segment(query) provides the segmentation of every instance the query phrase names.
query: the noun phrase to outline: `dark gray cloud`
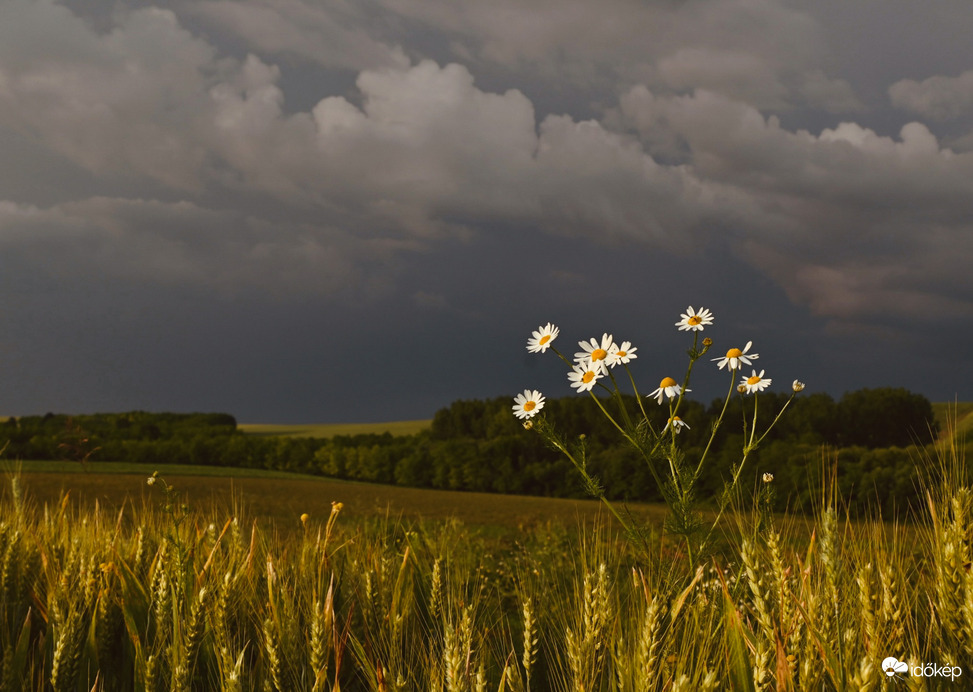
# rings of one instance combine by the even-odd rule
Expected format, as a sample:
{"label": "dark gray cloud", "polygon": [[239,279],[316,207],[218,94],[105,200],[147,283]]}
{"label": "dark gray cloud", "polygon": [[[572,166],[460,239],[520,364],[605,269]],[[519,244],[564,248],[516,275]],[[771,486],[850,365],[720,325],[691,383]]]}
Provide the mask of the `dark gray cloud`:
{"label": "dark gray cloud", "polygon": [[971,398],[967,356],[945,345],[973,336],[973,284],[965,261],[973,251],[973,133],[969,127],[973,51],[966,42],[918,54],[973,18],[968,5],[949,3],[901,46],[917,55],[878,59],[905,25],[900,17],[823,4],[812,9],[777,0],[498,2],[487,5],[401,0],[326,3],[280,0],[85,4],[16,0],[0,5],[0,332],[13,368],[0,407],[10,413],[103,408],[221,408],[251,419],[367,419],[426,416],[452,399],[515,392],[527,375],[557,385],[521,352],[530,329],[553,318],[578,339],[608,331],[639,345],[649,380],[678,365],[646,342],[683,350],[671,324],[687,304],[706,304],[725,320],[723,339],[760,342],[766,361],[831,391],[886,384],[908,386],[938,398]]}

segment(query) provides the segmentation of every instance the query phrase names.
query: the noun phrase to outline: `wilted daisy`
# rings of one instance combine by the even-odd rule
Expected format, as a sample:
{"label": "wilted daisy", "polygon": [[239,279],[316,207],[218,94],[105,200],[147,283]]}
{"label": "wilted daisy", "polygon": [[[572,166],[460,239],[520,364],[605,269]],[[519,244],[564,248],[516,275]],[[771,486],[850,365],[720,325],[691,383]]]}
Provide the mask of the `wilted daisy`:
{"label": "wilted daisy", "polygon": [[637,347],[632,346],[631,342],[625,341],[619,346],[614,346],[608,357],[609,364],[613,367],[619,363],[626,364],[632,360],[638,358],[635,354]]}
{"label": "wilted daisy", "polygon": [[736,370],[741,368],[741,364],[752,365],[752,360],[759,358],[759,354],[755,353],[747,353],[752,345],[752,341],[748,341],[746,345],[742,350],[737,348],[732,348],[728,350],[724,358],[714,358],[713,361],[719,361],[717,366],[721,369],[728,365],[730,370]]}
{"label": "wilted daisy", "polygon": [[764,370],[758,375],[754,369],[752,376],[743,378],[741,381],[741,386],[745,387],[747,393],[753,393],[762,391],[770,385],[772,381],[771,378],[763,378]]}
{"label": "wilted daisy", "polygon": [[613,336],[605,333],[602,337],[600,342],[593,338],[588,341],[580,341],[579,346],[584,350],[574,354],[575,361],[580,365],[584,365],[589,364],[597,367],[601,372],[605,372],[609,356],[619,349],[613,341]]}
{"label": "wilted daisy", "polygon": [[568,378],[571,383],[570,386],[576,388],[578,392],[591,391],[599,378],[603,375],[599,366],[591,363],[581,363],[573,367],[572,371],[568,373]]}
{"label": "wilted daisy", "polygon": [[681,314],[681,320],[674,324],[682,331],[702,331],[704,327],[713,323],[713,316],[710,310],[702,308],[697,313],[692,306],[689,306],[686,313]]}
{"label": "wilted daisy", "polygon": [[804,383],[796,380],[792,384],[792,388],[795,393],[803,391],[806,385]]}
{"label": "wilted daisy", "polygon": [[664,431],[670,428],[672,428],[674,434],[679,434],[683,428],[689,428],[688,424],[686,424],[679,416],[675,416],[668,419],[667,423],[664,429]]}
{"label": "wilted daisy", "polygon": [[512,408],[515,416],[521,419],[531,418],[544,406],[545,398],[539,391],[533,390],[525,389],[523,393],[519,394],[514,398],[515,404]]}
{"label": "wilted daisy", "polygon": [[[660,383],[659,388],[650,393],[646,398],[651,398],[655,397],[661,406],[664,396],[670,399],[676,398],[682,392],[682,388],[672,377],[665,377]],[[686,389],[687,392],[692,390]]]}
{"label": "wilted daisy", "polygon": [[550,322],[545,325],[532,332],[532,337],[528,339],[527,346],[527,350],[532,353],[545,352],[559,333],[559,329]]}

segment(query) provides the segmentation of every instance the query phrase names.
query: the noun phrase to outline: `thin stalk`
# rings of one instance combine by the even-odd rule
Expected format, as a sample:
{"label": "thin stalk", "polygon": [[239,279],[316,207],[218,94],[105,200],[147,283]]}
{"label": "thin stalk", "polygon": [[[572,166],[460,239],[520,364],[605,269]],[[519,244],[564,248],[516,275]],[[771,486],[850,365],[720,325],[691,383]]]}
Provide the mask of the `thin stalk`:
{"label": "thin stalk", "polygon": [[758,439],[755,445],[759,446],[760,444],[770,431],[776,424],[783,414],[784,412],[796,395],[795,391],[781,409],[770,425],[768,427]]}
{"label": "thin stalk", "polygon": [[645,422],[653,436],[655,436],[655,432],[652,428],[649,418],[643,404],[641,395],[639,393],[633,376],[627,364],[623,364],[631,382],[633,390],[643,416]]}
{"label": "thin stalk", "polygon": [[622,415],[624,422],[629,429],[634,429],[631,419],[625,407],[621,392],[612,372],[611,368],[607,368],[608,374],[614,388],[613,396],[615,397]]}
{"label": "thin stalk", "polygon": [[723,407],[719,416],[712,428],[712,432],[704,450],[701,455],[696,471],[697,477],[700,472],[705,459],[719,429],[727,409],[729,401],[732,396],[734,389],[735,375],[735,371],[730,369],[730,385],[727,394],[725,398]]}
{"label": "thin stalk", "polygon": [[[554,437],[550,437],[551,443],[561,451],[571,462],[582,475],[587,482],[588,487],[594,487],[593,480],[585,468],[562,442]],[[634,531],[628,522],[624,519],[610,502],[602,491],[598,493],[598,498],[609,510],[628,534],[634,535]]]}

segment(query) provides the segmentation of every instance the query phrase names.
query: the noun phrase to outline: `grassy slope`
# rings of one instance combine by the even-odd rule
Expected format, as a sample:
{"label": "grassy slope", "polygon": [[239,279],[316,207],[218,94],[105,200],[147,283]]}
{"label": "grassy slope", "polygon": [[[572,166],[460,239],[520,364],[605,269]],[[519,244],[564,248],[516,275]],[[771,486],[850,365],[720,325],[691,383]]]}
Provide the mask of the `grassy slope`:
{"label": "grassy slope", "polygon": [[397,421],[378,423],[289,424],[242,423],[238,425],[239,430],[252,435],[265,436],[328,438],[338,435],[381,434],[388,432],[395,436],[415,434],[430,427],[431,419],[421,420]]}
{"label": "grassy slope", "polygon": [[[231,508],[244,506],[244,515],[274,520],[280,526],[299,526],[299,516],[305,512],[318,519],[327,518],[333,501],[345,504],[343,515],[360,518],[382,516],[433,519],[456,518],[468,524],[514,529],[549,521],[569,526],[605,513],[595,501],[561,499],[396,487],[266,471],[173,465],[158,467],[161,476],[181,493],[180,499],[199,509],[208,510],[213,507],[234,515],[240,512]],[[20,469],[21,483],[27,495],[39,503],[58,503],[65,492],[84,502],[117,507],[126,502],[163,504],[164,496],[160,483],[147,487],[146,478],[155,468],[126,464],[100,463],[90,464],[86,472],[79,464],[67,462],[23,462]],[[630,507],[634,513],[661,522],[664,512],[661,506],[640,504]],[[3,493],[9,492],[10,480],[0,475],[0,487]]]}
{"label": "grassy slope", "polygon": [[973,402],[949,402],[947,403],[933,403],[933,410],[941,430],[944,435],[950,431],[954,430],[959,441],[968,443],[973,442]]}

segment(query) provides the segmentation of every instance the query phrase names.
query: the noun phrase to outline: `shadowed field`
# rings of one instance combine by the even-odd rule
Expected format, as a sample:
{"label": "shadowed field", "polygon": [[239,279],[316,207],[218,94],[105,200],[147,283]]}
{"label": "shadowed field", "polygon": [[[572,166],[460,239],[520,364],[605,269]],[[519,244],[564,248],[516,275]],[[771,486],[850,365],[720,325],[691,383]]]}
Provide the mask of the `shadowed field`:
{"label": "shadowed field", "polygon": [[340,435],[383,434],[387,432],[395,436],[415,434],[430,427],[431,419],[374,423],[333,423],[311,424],[280,424],[242,423],[237,426],[244,433],[257,436],[304,437],[311,438],[329,438]]}
{"label": "shadowed field", "polygon": [[[382,516],[436,520],[455,518],[467,524],[517,529],[551,521],[569,526],[607,515],[596,501],[546,498],[408,488],[239,469],[173,466],[159,468],[161,476],[180,493],[180,499],[198,509],[216,508],[238,516],[240,506],[249,517],[273,520],[281,528],[299,525],[302,512],[323,520],[330,513],[332,501],[344,503],[343,515],[349,519]],[[66,491],[74,501],[117,508],[127,501],[138,505],[163,503],[164,495],[159,485],[149,487],[145,481],[153,469],[110,463],[92,464],[89,472],[82,471],[80,465],[61,462],[29,462],[23,464],[20,481],[26,495],[39,504],[59,502]],[[661,522],[665,512],[661,505],[638,504],[629,508],[638,516]],[[4,493],[10,484],[4,480]]]}

